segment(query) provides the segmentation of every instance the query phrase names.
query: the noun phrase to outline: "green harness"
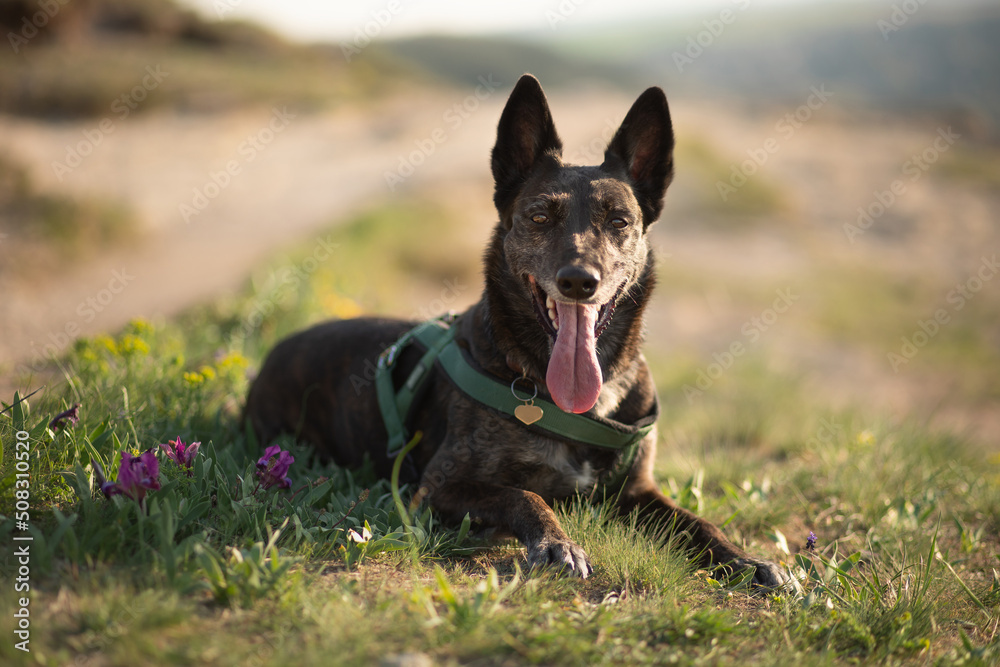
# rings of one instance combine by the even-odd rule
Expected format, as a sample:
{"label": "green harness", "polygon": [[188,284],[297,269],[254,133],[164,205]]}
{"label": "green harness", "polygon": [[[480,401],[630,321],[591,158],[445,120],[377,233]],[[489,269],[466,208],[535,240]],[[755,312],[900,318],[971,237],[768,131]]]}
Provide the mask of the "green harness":
{"label": "green harness", "polygon": [[[455,341],[458,326],[439,318],[422,323],[404,334],[398,341],[383,352],[378,361],[375,380],[380,409],[388,434],[388,456],[394,458],[410,438],[405,422],[414,401],[437,365],[458,389],[481,404],[511,417],[515,417],[515,411],[530,400],[516,397],[512,385],[506,384],[479,367]],[[602,417],[568,413],[545,399],[533,399],[531,403],[541,408],[542,415],[539,420],[524,427],[545,435],[576,444],[621,452],[611,473],[611,481],[618,479],[627,472],[635,458],[640,442],[654,427],[659,411],[658,400],[649,413],[635,424],[626,424]],[[426,351],[397,391],[392,380],[392,370],[402,351],[415,341]]]}

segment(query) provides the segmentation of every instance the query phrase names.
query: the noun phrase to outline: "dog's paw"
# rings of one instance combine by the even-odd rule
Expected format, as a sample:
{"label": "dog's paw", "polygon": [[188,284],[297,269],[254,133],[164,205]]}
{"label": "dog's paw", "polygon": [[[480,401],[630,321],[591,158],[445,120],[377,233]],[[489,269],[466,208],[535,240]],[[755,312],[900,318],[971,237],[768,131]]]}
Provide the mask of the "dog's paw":
{"label": "dog's paw", "polygon": [[750,558],[740,558],[733,561],[729,564],[736,576],[747,576],[747,583],[753,588],[776,589],[782,588],[790,583],[790,578],[784,568],[772,562]]}
{"label": "dog's paw", "polygon": [[558,538],[541,541],[533,547],[528,547],[528,564],[532,568],[545,566],[559,568],[586,579],[593,572],[593,568],[587,555],[582,548],[567,538]]}

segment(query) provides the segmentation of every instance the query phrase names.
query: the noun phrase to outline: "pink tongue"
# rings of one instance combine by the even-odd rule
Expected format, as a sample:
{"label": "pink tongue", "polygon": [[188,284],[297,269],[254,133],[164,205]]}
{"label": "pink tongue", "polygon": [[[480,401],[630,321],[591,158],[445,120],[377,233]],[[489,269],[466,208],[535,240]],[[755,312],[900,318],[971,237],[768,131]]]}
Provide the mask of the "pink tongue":
{"label": "pink tongue", "polygon": [[556,303],[559,329],[547,370],[546,383],[553,400],[564,411],[574,413],[584,413],[596,404],[602,385],[603,379],[597,358],[595,328],[600,306]]}

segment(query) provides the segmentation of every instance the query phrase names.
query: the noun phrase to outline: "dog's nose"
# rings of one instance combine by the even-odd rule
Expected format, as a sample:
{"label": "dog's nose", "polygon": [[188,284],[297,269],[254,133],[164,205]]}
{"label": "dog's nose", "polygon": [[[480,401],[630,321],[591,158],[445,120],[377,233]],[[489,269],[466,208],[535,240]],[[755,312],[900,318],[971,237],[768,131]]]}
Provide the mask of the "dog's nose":
{"label": "dog's nose", "polygon": [[583,267],[575,265],[570,265],[562,268],[557,272],[556,282],[560,292],[564,297],[579,300],[590,298],[596,291],[600,278],[596,273]]}

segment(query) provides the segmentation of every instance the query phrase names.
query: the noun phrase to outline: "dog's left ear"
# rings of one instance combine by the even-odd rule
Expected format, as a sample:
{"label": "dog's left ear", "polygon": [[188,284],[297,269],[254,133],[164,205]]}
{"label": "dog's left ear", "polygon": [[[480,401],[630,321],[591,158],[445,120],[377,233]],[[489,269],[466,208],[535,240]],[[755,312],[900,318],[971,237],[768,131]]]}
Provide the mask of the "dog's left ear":
{"label": "dog's left ear", "polygon": [[498,123],[497,140],[491,155],[491,166],[495,184],[494,202],[501,216],[505,217],[516,196],[517,192],[535,166],[543,159],[557,160],[561,155],[562,145],[555,128],[545,95],[537,79],[528,73],[520,78],[512,91]]}
{"label": "dog's left ear", "polygon": [[624,171],[630,181],[643,213],[644,225],[648,226],[658,218],[662,210],[664,194],[673,177],[673,160],[674,138],[666,96],[659,87],[651,87],[641,94],[631,108],[606,149],[603,169]]}

